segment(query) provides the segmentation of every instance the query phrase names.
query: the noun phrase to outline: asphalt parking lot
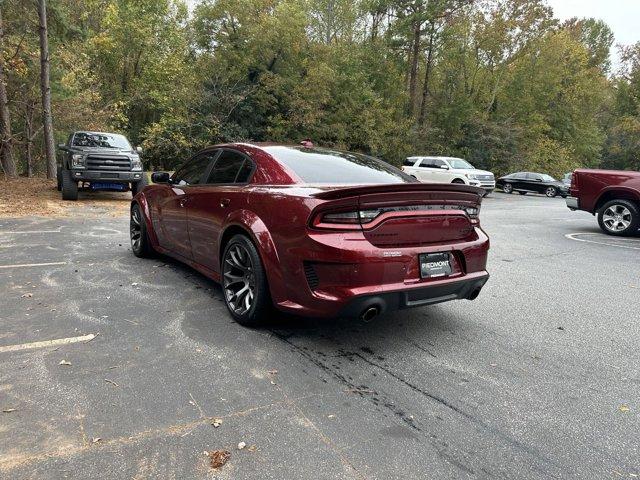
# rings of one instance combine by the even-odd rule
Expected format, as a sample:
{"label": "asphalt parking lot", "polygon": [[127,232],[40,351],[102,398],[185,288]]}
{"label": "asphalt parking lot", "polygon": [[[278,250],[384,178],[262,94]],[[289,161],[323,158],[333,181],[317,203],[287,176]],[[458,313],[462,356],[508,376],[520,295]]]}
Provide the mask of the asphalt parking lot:
{"label": "asphalt parking lot", "polygon": [[[188,268],[167,259],[141,260],[129,251],[128,218],[97,217],[0,219],[0,478],[111,478],[348,479],[443,478],[635,478],[640,476],[640,275],[640,238],[614,239],[601,234],[592,215],[567,210],[562,199],[496,193],[484,201],[481,219],[492,240],[489,268],[492,277],[476,302],[460,301],[378,317],[370,323],[282,318],[270,329],[249,330],[234,323],[227,314],[217,285]],[[232,454],[225,466],[214,470],[203,452],[226,448]],[[63,339],[73,343],[35,343]]]}

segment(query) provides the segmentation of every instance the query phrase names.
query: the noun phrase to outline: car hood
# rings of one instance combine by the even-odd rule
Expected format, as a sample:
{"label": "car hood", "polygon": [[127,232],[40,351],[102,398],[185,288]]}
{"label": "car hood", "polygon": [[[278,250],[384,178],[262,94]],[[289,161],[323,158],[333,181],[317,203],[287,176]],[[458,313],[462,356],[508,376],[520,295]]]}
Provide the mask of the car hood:
{"label": "car hood", "polygon": [[121,155],[130,155],[135,154],[130,150],[124,150],[113,148],[102,148],[80,147],[75,146],[70,148],[77,152],[88,154],[105,155],[114,155],[112,154]]}
{"label": "car hood", "polygon": [[469,174],[488,175],[494,175],[492,172],[478,169],[452,169],[457,172],[465,174]]}

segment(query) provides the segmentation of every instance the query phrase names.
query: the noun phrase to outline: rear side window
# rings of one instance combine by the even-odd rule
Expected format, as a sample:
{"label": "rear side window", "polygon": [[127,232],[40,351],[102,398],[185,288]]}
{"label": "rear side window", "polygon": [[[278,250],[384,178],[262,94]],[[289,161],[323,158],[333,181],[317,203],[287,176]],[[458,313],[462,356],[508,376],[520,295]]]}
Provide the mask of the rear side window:
{"label": "rear side window", "polygon": [[417,181],[400,170],[376,158],[361,154],[317,148],[272,146],[263,148],[278,161],[293,171],[304,183],[323,184],[377,184],[400,183],[412,183]]}
{"label": "rear side window", "polygon": [[435,159],[423,159],[420,164],[420,167],[427,168],[440,168],[440,166],[445,165],[445,162],[441,160]]}
{"label": "rear side window", "polygon": [[403,166],[407,166],[412,167],[415,165],[416,161],[416,159],[414,158],[408,158],[403,162]]}
{"label": "rear side window", "polygon": [[210,163],[216,155],[216,152],[210,152],[196,156],[176,171],[172,179],[172,183],[180,186],[189,185],[194,185],[200,183]]}
{"label": "rear side window", "polygon": [[220,184],[243,183],[248,181],[252,168],[252,162],[242,155],[240,153],[228,150],[223,150],[217,160],[209,175],[206,183],[211,184]]}

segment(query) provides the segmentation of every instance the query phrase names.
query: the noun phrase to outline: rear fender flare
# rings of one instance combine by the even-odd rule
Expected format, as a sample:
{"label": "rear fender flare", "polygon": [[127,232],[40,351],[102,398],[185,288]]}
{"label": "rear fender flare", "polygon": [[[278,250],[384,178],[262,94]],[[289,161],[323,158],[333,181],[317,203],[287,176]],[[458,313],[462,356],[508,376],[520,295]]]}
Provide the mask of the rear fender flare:
{"label": "rear fender flare", "polygon": [[149,206],[147,199],[143,192],[140,192],[131,203],[131,208],[133,208],[133,205],[137,203],[141,208],[147,231],[150,240],[153,247],[156,248],[159,246],[158,240],[151,220]]}
{"label": "rear fender flare", "polygon": [[[603,189],[593,204],[592,213],[597,213],[598,209],[607,201],[619,198],[623,199],[627,199],[636,202],[640,207],[640,192],[631,188],[623,186],[611,186]],[[612,198],[605,200],[604,197],[610,197]],[[615,195],[617,194],[621,195],[619,197]]]}
{"label": "rear fender flare", "polygon": [[285,298],[285,293],[283,289],[283,278],[279,256],[272,237],[268,229],[262,219],[253,212],[243,209],[235,211],[229,215],[225,221],[224,227],[221,231],[218,239],[219,251],[219,259],[221,259],[223,254],[223,248],[222,241],[226,234],[230,229],[239,228],[243,230],[248,234],[258,250],[264,266],[273,300],[277,303],[281,298]]}

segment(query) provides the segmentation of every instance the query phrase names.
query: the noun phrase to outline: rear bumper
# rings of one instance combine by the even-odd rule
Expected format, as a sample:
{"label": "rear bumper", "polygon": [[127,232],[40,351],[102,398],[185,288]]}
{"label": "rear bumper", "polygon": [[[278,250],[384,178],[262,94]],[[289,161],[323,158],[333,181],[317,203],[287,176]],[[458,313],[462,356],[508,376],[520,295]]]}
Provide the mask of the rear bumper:
{"label": "rear bumper", "polygon": [[[446,242],[406,248],[377,248],[367,241],[361,233],[353,232],[341,234],[316,235],[309,239],[311,248],[295,248],[295,258],[280,257],[281,277],[270,279],[273,300],[278,309],[298,315],[322,318],[342,316],[358,316],[367,305],[375,305],[379,311],[384,312],[467,298],[484,285],[489,277],[486,268],[489,240],[481,228],[476,227],[470,239],[450,243]],[[449,252],[452,259],[452,273],[446,278],[420,278],[419,254]],[[284,287],[274,292],[276,285]]]}
{"label": "rear bumper", "polygon": [[572,210],[578,210],[579,208],[579,202],[578,198],[569,196],[565,199],[567,207]]}
{"label": "rear bumper", "polygon": [[475,299],[489,278],[489,274],[485,271],[462,280],[447,282],[437,285],[385,293],[359,296],[353,299],[338,313],[338,317],[353,318],[359,318],[367,309],[374,308],[381,314],[392,311],[435,304],[458,299]]}
{"label": "rear bumper", "polygon": [[134,183],[141,180],[145,172],[139,171],[111,171],[95,170],[73,169],[71,171],[72,178],[77,181],[83,181],[87,182],[96,181],[112,183]]}

